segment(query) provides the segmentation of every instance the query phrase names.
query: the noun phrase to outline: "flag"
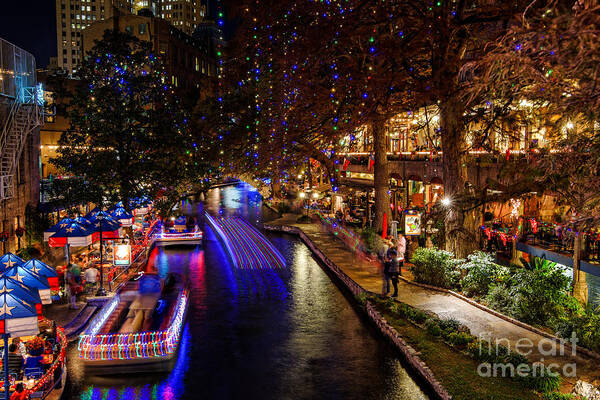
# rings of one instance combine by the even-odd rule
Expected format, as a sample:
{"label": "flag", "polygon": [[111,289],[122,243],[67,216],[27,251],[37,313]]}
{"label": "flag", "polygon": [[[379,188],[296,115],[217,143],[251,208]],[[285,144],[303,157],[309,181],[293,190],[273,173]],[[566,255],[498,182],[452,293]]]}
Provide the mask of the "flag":
{"label": "flag", "polygon": [[368,171],[371,171],[374,167],[375,161],[373,156],[372,153],[369,157],[368,166]]}
{"label": "flag", "polygon": [[350,160],[345,158],[344,157],[343,166],[343,171],[346,171],[348,167],[350,164]]}

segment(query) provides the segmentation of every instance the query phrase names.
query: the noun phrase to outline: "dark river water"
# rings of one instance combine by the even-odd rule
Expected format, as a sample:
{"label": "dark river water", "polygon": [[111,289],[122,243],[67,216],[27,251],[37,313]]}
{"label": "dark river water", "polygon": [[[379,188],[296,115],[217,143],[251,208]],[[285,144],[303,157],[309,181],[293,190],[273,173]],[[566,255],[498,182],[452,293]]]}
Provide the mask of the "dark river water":
{"label": "dark river water", "polygon": [[[64,397],[90,400],[119,399],[382,399],[427,399],[399,362],[392,349],[378,338],[375,332],[360,319],[348,301],[315,261],[307,247],[291,236],[269,235],[270,239],[285,257],[287,265],[285,270],[249,271],[234,268],[213,232],[205,226],[206,238],[203,248],[152,251],[149,265],[162,274],[168,271],[182,272],[188,274],[192,296],[187,322],[174,369],[170,373],[101,377],[88,376],[77,359],[76,345],[71,345],[69,355],[69,380]],[[211,212],[241,215],[254,223],[270,218],[269,211],[263,209],[258,193],[247,185],[211,190],[205,204],[184,202],[179,206],[188,214],[200,215],[204,206]]]}

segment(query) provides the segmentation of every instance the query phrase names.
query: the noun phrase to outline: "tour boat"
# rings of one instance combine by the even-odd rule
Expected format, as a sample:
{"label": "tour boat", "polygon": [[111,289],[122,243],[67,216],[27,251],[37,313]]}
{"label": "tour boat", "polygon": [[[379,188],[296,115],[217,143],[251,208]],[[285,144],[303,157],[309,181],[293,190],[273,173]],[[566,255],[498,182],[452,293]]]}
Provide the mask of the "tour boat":
{"label": "tour boat", "polygon": [[180,275],[170,274],[163,280],[158,275],[145,273],[123,284],[117,291],[114,297],[106,303],[89,324],[87,328],[80,336],[78,347],[79,356],[89,372],[98,375],[104,375],[125,372],[141,372],[166,370],[170,369],[179,345],[189,301],[189,292]]}
{"label": "tour boat", "polygon": [[171,228],[167,228],[162,224],[156,224],[152,233],[152,239],[153,244],[160,247],[193,245],[202,244],[203,233],[195,223],[193,228],[187,229],[187,220],[185,216],[182,216],[173,221]]}
{"label": "tour boat", "polygon": [[160,247],[175,246],[197,245],[202,243],[203,236],[203,232],[199,230],[188,232],[159,232],[154,235],[153,240],[155,245]]}

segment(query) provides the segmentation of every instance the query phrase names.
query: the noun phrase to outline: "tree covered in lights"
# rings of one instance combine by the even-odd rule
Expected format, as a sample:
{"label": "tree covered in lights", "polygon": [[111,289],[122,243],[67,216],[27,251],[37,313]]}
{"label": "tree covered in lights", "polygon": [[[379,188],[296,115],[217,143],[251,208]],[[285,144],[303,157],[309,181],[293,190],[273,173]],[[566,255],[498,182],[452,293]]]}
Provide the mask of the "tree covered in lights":
{"label": "tree covered in lights", "polygon": [[69,104],[70,129],[61,136],[58,157],[52,161],[65,173],[83,178],[91,187],[98,188],[109,201],[121,201],[127,206],[130,199],[144,195],[153,195],[159,192],[173,194],[182,182],[197,183],[204,167],[196,157],[196,148],[188,128],[184,113],[166,78],[164,66],[159,56],[154,54],[150,43],[141,41],[128,33],[107,30],[103,37],[85,57],[78,72],[80,82]]}
{"label": "tree covered in lights", "polygon": [[388,191],[389,183],[386,150],[386,122],[394,115],[435,105],[439,111],[439,128],[437,132],[443,153],[444,190],[451,201],[445,216],[446,248],[462,257],[476,246],[477,227],[480,219],[476,189],[467,179],[468,151],[472,149],[493,149],[490,131],[509,118],[514,99],[509,92],[472,92],[469,67],[489,51],[488,43],[495,42],[529,5],[529,1],[494,2],[484,1],[468,2],[455,0],[370,2],[349,0],[305,3],[272,1],[248,2],[241,8],[245,11],[247,78],[266,80],[268,91],[256,91],[256,106],[269,113],[272,123],[261,123],[264,140],[268,138],[268,130],[275,128],[274,135],[288,138],[289,142],[298,142],[297,138],[313,143],[322,152],[337,150],[340,136],[352,134],[357,127],[367,125],[374,140],[376,205],[376,227],[380,229],[384,213],[389,211]]}

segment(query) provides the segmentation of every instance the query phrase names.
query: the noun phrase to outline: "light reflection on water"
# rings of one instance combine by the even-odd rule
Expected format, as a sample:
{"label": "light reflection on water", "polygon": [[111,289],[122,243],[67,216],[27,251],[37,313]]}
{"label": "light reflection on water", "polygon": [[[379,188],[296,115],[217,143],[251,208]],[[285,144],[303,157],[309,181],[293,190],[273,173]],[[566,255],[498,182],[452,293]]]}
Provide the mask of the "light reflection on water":
{"label": "light reflection on water", "polygon": [[[399,362],[392,349],[375,337],[359,318],[346,299],[312,257],[310,250],[291,236],[269,236],[287,261],[287,269],[251,271],[234,268],[213,233],[209,229],[203,249],[154,250],[150,262],[162,276],[168,271],[186,272],[189,278],[191,294],[187,323],[174,369],[168,374],[152,374],[93,379],[85,375],[76,357],[76,345],[71,347],[69,354],[69,378],[71,385],[67,397],[89,400],[128,399],[163,399],[170,400],[194,398],[219,399],[280,399],[284,398],[305,399],[422,399],[426,398]],[[259,221],[264,217],[254,192],[241,187],[209,192],[206,208],[214,212],[223,208],[224,213],[247,215]],[[183,203],[183,211],[201,215],[202,205]]]}

